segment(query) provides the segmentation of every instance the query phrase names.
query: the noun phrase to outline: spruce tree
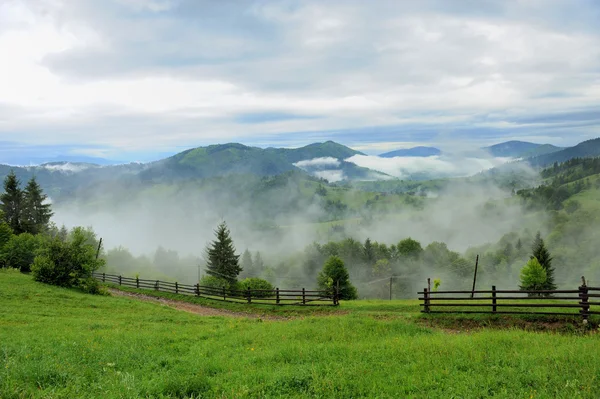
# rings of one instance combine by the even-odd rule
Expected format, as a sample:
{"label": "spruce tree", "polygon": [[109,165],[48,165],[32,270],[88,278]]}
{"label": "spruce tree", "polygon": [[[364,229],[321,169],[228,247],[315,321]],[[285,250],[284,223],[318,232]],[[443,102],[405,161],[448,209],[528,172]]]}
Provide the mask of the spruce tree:
{"label": "spruce tree", "polygon": [[533,255],[529,258],[533,259],[533,258],[537,259],[540,264],[544,269],[546,273],[546,281],[543,287],[544,290],[555,290],[557,287],[554,281],[554,269],[552,266],[552,261],[553,259],[550,253],[546,247],[544,241],[541,237],[539,230],[535,237],[534,242],[532,247]]}
{"label": "spruce tree", "polygon": [[375,251],[372,243],[369,237],[365,241],[363,251],[364,258],[365,262],[371,265],[375,262]]}
{"label": "spruce tree", "polygon": [[239,264],[239,255],[235,255],[235,249],[229,231],[225,222],[222,222],[215,232],[216,240],[211,243],[207,249],[207,266],[206,273],[217,278],[222,278],[233,284],[237,282],[237,277],[242,269]]}
{"label": "spruce tree", "polygon": [[265,270],[265,265],[262,259],[260,252],[257,251],[254,257],[253,266],[254,270],[256,270],[259,274],[264,268]]}
{"label": "spruce tree", "polygon": [[24,199],[23,198],[23,192],[20,187],[20,182],[12,169],[4,181],[4,193],[0,195],[0,210],[4,213],[4,218],[15,234],[19,234],[25,231],[22,223]]}
{"label": "spruce tree", "polygon": [[53,214],[50,203],[46,203],[47,197],[33,176],[29,181],[23,193],[23,209],[22,226],[25,231],[34,235],[47,230],[51,218]]}
{"label": "spruce tree", "polygon": [[254,272],[252,256],[249,250],[247,249],[246,249],[243,254],[241,260],[241,265],[243,276],[256,277]]}

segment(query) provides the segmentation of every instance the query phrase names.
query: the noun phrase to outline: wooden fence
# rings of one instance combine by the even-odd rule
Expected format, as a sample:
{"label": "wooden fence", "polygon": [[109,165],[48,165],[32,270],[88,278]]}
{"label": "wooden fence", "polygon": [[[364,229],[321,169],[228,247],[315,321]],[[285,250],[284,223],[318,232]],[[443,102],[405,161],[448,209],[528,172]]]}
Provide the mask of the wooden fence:
{"label": "wooden fence", "polygon": [[111,283],[141,289],[149,289],[177,294],[190,295],[215,300],[231,302],[253,304],[315,306],[339,306],[339,297],[337,289],[331,291],[315,290],[281,290],[277,288],[273,290],[260,290],[256,289],[238,290],[232,290],[224,287],[220,288],[204,286],[197,284],[193,285],[162,281],[127,277],[103,273],[94,272],[93,277],[104,283]]}
{"label": "wooden fence", "polygon": [[420,292],[421,312],[428,313],[471,313],[494,314],[531,314],[580,316],[587,321],[590,315],[600,315],[600,311],[590,309],[600,305],[600,287],[591,287],[583,285],[574,290],[544,290],[532,291],[510,290],[496,290],[496,286],[492,286],[492,290],[466,291],[432,291],[427,288]]}

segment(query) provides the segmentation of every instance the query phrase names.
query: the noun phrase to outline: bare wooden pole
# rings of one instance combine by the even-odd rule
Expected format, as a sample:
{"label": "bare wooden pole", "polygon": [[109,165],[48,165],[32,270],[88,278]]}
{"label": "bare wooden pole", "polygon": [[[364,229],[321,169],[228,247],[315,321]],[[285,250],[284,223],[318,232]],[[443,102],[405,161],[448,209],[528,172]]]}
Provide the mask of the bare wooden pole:
{"label": "bare wooden pole", "polygon": [[100,238],[98,246],[96,253],[96,260],[98,259],[102,244],[102,238]]}
{"label": "bare wooden pole", "polygon": [[474,277],[472,289],[471,298],[475,297],[474,296],[474,292],[475,290],[477,273],[478,265],[479,255],[477,255],[476,260],[474,275]]}
{"label": "bare wooden pole", "polygon": [[393,280],[393,276],[391,276],[390,279],[390,284],[389,295],[389,299],[392,300],[392,288]]}

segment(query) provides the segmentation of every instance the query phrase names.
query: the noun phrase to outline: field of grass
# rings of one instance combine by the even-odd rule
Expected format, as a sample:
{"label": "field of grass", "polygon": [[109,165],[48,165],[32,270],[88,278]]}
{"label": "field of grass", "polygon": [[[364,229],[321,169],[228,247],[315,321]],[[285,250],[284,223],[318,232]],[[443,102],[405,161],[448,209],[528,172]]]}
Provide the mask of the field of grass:
{"label": "field of grass", "polygon": [[362,397],[477,398],[493,396],[507,398],[556,397],[563,398],[598,397],[600,370],[600,337],[593,332],[534,332],[517,329],[480,328],[467,331],[435,328],[436,318],[420,316],[417,301],[355,301],[324,313],[316,313],[311,309],[296,309],[286,319],[271,320],[218,316],[199,316],[160,305],[122,297],[94,296],[33,282],[30,276],[0,269],[0,398],[184,398],[188,397],[227,398],[267,398],[284,397],[357,398]]}

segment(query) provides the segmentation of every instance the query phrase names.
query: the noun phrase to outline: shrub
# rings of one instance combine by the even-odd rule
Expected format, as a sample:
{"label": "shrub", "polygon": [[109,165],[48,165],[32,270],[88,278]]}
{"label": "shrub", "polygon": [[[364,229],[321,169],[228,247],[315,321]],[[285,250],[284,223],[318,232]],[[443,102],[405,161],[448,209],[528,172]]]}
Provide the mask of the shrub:
{"label": "shrub", "polygon": [[105,262],[101,259],[96,259],[96,248],[86,242],[88,237],[80,230],[75,229],[66,242],[58,237],[50,239],[46,245],[41,249],[39,254],[35,259],[32,268],[34,279],[38,281],[54,285],[66,287],[78,286],[89,292],[94,292],[98,291],[91,282],[93,272],[102,266]]}
{"label": "shrub", "polygon": [[[246,278],[238,283],[238,289],[245,291],[249,289],[251,290],[269,290],[271,291],[275,289],[273,285],[269,282],[263,279],[259,278]],[[252,291],[252,297],[259,297],[257,298],[265,297],[269,297],[274,294],[271,292]]]}
{"label": "shrub", "polygon": [[218,288],[220,289],[224,287],[227,289],[236,289],[235,284],[232,285],[228,280],[214,276],[208,275],[204,275],[199,282],[200,287],[201,286],[214,288]]}
{"label": "shrub", "polygon": [[332,256],[327,259],[324,265],[323,269],[318,276],[317,282],[320,289],[333,292],[339,284],[339,291],[340,299],[357,299],[358,296],[356,288],[350,283],[349,274],[342,260],[337,256]]}
{"label": "shrub", "polygon": [[19,235],[12,235],[0,251],[0,263],[7,267],[19,269],[22,272],[29,272],[34,261],[37,252],[42,242],[41,237],[27,233],[23,233]]}

